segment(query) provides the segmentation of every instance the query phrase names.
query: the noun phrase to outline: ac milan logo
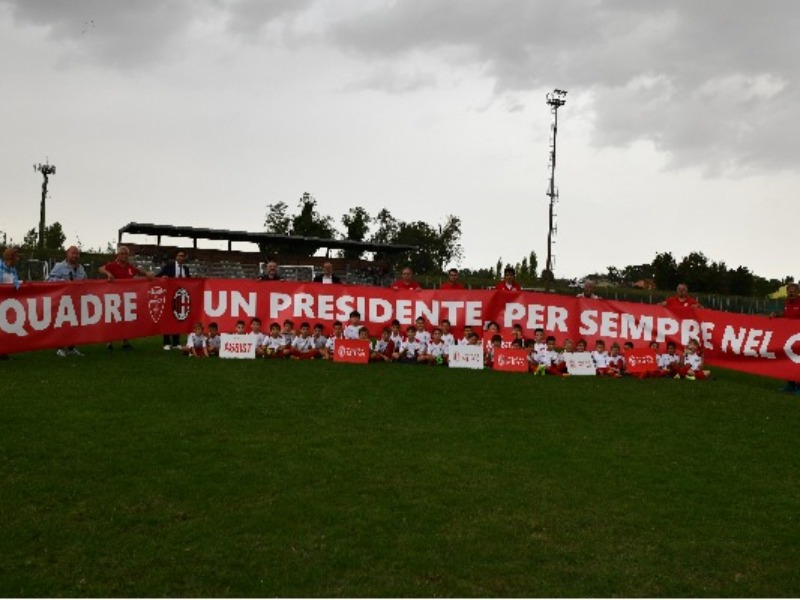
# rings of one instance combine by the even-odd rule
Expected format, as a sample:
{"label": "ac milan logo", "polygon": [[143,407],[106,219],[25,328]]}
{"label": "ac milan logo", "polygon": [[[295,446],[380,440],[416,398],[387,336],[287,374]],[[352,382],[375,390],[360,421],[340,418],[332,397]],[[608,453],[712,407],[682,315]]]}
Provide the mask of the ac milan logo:
{"label": "ac milan logo", "polygon": [[147,292],[147,301],[149,313],[151,318],[154,323],[158,323],[163,313],[166,302],[166,289],[160,286],[152,286]]}
{"label": "ac milan logo", "polygon": [[180,288],[175,291],[172,302],[173,314],[178,321],[184,321],[190,316],[191,302],[191,298],[189,293],[185,288]]}

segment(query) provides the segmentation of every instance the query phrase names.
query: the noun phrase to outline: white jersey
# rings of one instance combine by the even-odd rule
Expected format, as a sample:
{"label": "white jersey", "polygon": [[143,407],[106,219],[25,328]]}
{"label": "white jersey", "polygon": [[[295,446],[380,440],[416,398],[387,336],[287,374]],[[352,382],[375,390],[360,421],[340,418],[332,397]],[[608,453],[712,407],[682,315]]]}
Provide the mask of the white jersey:
{"label": "white jersey", "polygon": [[696,353],[690,354],[686,353],[683,360],[685,365],[689,366],[692,371],[699,371],[703,369],[703,361],[702,356]]}
{"label": "white jersey", "polygon": [[448,355],[448,346],[445,342],[441,341],[437,343],[431,342],[426,345],[426,353],[432,356],[437,357],[442,357]]}
{"label": "white jersey", "polygon": [[294,339],[296,335],[294,331],[285,331],[285,330],[281,332],[281,336],[282,336],[284,341],[284,345],[291,346]]}
{"label": "white jersey", "polygon": [[259,331],[258,333],[255,332],[251,332],[250,335],[254,337],[255,343],[257,347],[263,345],[266,338],[265,334],[264,333]]}
{"label": "white jersey", "polygon": [[619,370],[623,370],[625,366],[625,359],[623,355],[619,355],[613,356],[609,355],[607,358],[607,362],[609,367],[613,367]]}
{"label": "white jersey", "polygon": [[325,347],[329,352],[334,352],[335,348],[335,343],[336,339],[341,339],[343,338],[338,338],[335,336],[330,336],[327,341]]}
{"label": "white jersey", "polygon": [[318,350],[325,348],[328,340],[328,338],[323,335],[316,336],[312,335],[311,338],[312,339],[314,348]]}
{"label": "white jersey", "polygon": [[265,349],[270,350],[276,351],[280,349],[285,346],[285,341],[282,335],[277,336],[279,337],[275,337],[269,336],[264,339],[262,345]]}
{"label": "white jersey", "polygon": [[186,347],[187,349],[198,348],[205,348],[207,344],[206,343],[207,337],[203,334],[196,334],[193,332],[188,335]]}
{"label": "white jersey", "polygon": [[533,344],[533,353],[537,354],[543,352],[547,350],[547,346],[546,342],[537,342]]}
{"label": "white jersey", "polygon": [[394,342],[396,351],[397,349],[398,351],[405,338],[399,333],[396,334],[392,333],[390,337],[390,340]]}
{"label": "white jersey", "polygon": [[417,330],[416,332],[415,339],[420,342],[427,345],[431,339],[431,333],[425,330],[421,331]]}
{"label": "white jersey", "polygon": [[547,349],[536,354],[536,362],[540,365],[544,365],[545,367],[549,367],[557,365],[560,361],[561,356],[560,353],[554,350],[547,350]]}
{"label": "white jersey", "polygon": [[680,364],[680,356],[676,354],[663,353],[659,355],[657,359],[657,364],[659,368],[663,369],[667,369],[673,364]]}
{"label": "white jersey", "polygon": [[373,351],[382,354],[385,352],[390,343],[392,343],[394,349],[395,347],[391,339],[387,340],[379,339],[373,343],[372,348]]}
{"label": "white jersey", "polygon": [[591,356],[596,368],[605,368],[609,366],[608,357],[609,359],[607,352],[604,351],[602,352],[596,350],[591,352]]}
{"label": "white jersey", "polygon": [[412,341],[406,340],[401,344],[399,352],[400,357],[411,358],[416,358],[425,351],[425,345],[415,339]]}
{"label": "white jersey", "polygon": [[313,338],[310,336],[305,337],[301,336],[296,336],[291,344],[292,348],[293,348],[300,352],[309,352],[315,348]]}
{"label": "white jersey", "polygon": [[213,336],[208,336],[206,342],[208,349],[212,351],[219,351],[221,346],[221,336],[217,335]]}
{"label": "white jersey", "polygon": [[358,339],[360,330],[363,325],[356,325],[348,324],[344,329],[344,339]]}
{"label": "white jersey", "polygon": [[442,340],[448,347],[456,344],[455,336],[451,333],[443,333],[441,338]]}

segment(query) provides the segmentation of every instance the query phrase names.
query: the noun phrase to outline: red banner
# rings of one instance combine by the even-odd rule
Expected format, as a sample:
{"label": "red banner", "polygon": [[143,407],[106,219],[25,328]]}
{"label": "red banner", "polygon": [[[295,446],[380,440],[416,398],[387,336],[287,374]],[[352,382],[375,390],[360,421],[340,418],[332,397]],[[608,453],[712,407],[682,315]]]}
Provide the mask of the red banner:
{"label": "red banner", "polygon": [[0,286],[0,354],[170,333],[189,333],[194,322],[218,322],[221,332],[233,332],[236,320],[260,317],[265,327],[288,318],[296,322],[322,323],[329,334],[334,320],[346,322],[351,311],[358,310],[373,338],[396,317],[404,328],[420,316],[433,326],[448,318],[458,339],[466,324],[479,332],[489,320],[497,322],[505,339],[513,325],[521,325],[526,338],[533,338],[533,330],[540,327],[561,346],[566,338],[586,340],[591,347],[596,340],[632,342],[636,348],[646,348],[651,341],[673,341],[682,347],[692,338],[699,340],[708,364],[791,380],[800,380],[800,321],[751,316],[698,309],[679,315],[659,306],[579,298],[532,292],[498,292],[490,290],[418,291],[395,291],[384,288],[306,283],[211,279],[126,280],[23,284],[17,291],[10,285]]}
{"label": "red banner", "polygon": [[493,369],[498,371],[521,372],[527,372],[529,369],[527,357],[528,353],[525,349],[499,348],[495,350],[494,356]]}
{"label": "red banner", "polygon": [[625,352],[626,370],[629,373],[645,373],[658,371],[656,351],[648,348],[641,348],[639,349],[632,349]]}
{"label": "red banner", "polygon": [[366,364],[369,362],[370,348],[370,344],[368,340],[358,339],[346,339],[342,338],[335,341],[334,350],[334,362],[341,362]]}

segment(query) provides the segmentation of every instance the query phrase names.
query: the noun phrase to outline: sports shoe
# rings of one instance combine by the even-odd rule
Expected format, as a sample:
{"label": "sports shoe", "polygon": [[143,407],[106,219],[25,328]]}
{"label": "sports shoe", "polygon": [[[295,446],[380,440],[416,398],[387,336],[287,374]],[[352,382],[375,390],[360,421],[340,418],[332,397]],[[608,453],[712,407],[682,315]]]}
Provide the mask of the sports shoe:
{"label": "sports shoe", "polygon": [[61,348],[59,348],[56,353],[58,357],[65,357],[67,356],[67,352],[65,349]]}
{"label": "sports shoe", "polygon": [[689,380],[695,380],[696,378],[696,376],[692,374],[687,374],[686,379]]}
{"label": "sports shoe", "polygon": [[167,344],[163,346],[163,350],[168,351],[172,349],[172,346]]}
{"label": "sports shoe", "polygon": [[113,344],[111,343],[107,343],[106,348],[109,351],[113,351]]}
{"label": "sports shoe", "polygon": [[78,356],[85,356],[82,352],[75,348],[72,348],[67,351],[68,356],[69,355]]}
{"label": "sports shoe", "polygon": [[680,374],[676,374],[673,378],[674,379],[679,379],[681,378]]}
{"label": "sports shoe", "polygon": [[784,388],[783,388],[779,391],[786,393],[797,393],[798,389],[795,382],[788,382],[787,383]]}
{"label": "sports shoe", "polygon": [[131,344],[127,343],[126,343],[121,346],[121,347],[123,351],[129,351],[133,349],[133,347]]}

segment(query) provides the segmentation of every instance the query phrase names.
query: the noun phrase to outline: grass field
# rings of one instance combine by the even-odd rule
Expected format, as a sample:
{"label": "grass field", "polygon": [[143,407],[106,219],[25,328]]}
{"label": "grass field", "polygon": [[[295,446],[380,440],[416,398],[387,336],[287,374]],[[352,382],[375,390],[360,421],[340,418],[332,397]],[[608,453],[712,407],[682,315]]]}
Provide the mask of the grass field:
{"label": "grass field", "polygon": [[0,596],[799,596],[800,586],[800,398],[777,394],[781,382],[724,371],[710,382],[565,379],[394,365],[363,366],[305,362],[190,360],[160,350],[160,339],[140,340],[132,353],[88,347],[84,358],[57,358],[53,352],[29,353],[0,364]]}

